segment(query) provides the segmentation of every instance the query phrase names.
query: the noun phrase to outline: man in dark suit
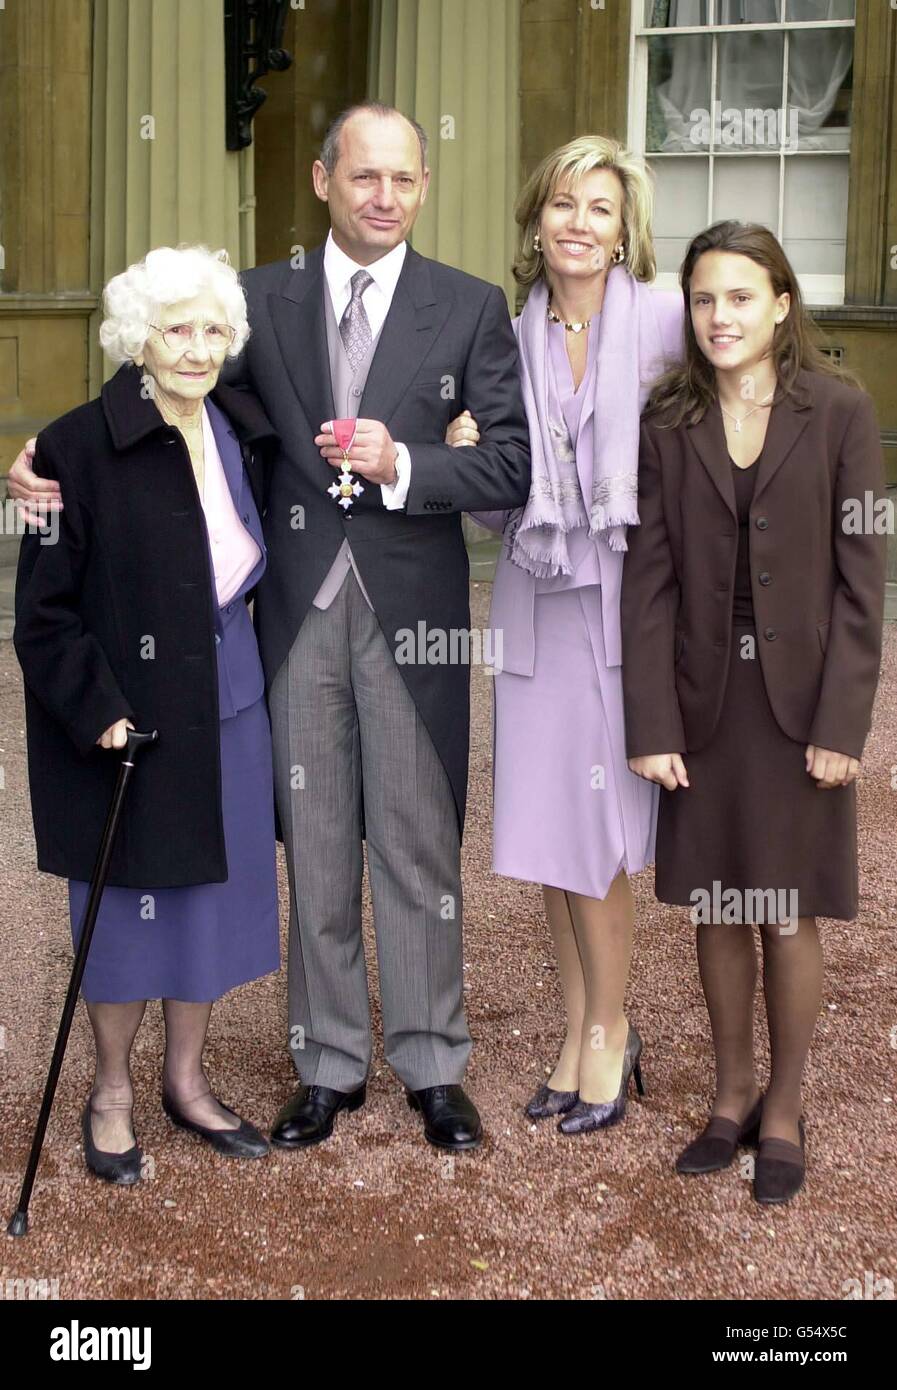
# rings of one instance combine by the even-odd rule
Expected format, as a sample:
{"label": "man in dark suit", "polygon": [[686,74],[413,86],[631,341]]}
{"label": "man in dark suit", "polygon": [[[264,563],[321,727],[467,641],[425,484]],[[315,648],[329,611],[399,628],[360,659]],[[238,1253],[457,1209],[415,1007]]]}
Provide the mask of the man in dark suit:
{"label": "man in dark suit", "polygon": [[[313,172],[316,193],[330,208],[331,234],[300,266],[287,260],[245,273],[252,337],[230,380],[246,379],[260,395],[284,445],[270,477],[265,525],[269,567],[256,597],[259,640],[269,685],[279,813],[291,886],[289,978],[291,1045],[302,1085],[274,1123],[273,1142],[295,1148],[327,1137],[337,1112],[363,1104],[372,1042],[361,926],[362,833],[366,839],[377,946],[386,1058],[407,1087],[410,1105],[423,1111],[427,1139],[447,1148],[471,1148],[481,1141],[480,1117],[461,1085],[471,1045],[463,1007],[460,857],[468,763],[468,664],[429,664],[430,637],[469,631],[468,567],[461,526],[462,511],[516,506],[526,501],[529,484],[528,434],[518,384],[517,353],[505,299],[499,289],[416,254],[406,243],[427,192],[426,138],[420,128],[392,109],[373,105],[343,113],[329,133]],[[444,443],[446,424],[464,407],[481,423],[480,447],[455,451]],[[357,422],[347,460],[328,425],[334,418]],[[409,634],[419,647],[408,662]]]}
{"label": "man in dark suit", "polygon": [[[460,514],[522,506],[529,492],[529,445],[513,330],[502,290],[415,253],[406,242],[427,193],[426,136],[419,126],[392,109],[369,103],[342,114],[330,129],[313,172],[316,194],[329,205],[332,229],[325,245],[300,258],[251,269],[243,275],[252,333],[245,351],[223,379],[258,392],[283,444],[263,487],[267,570],[256,592],[255,616],[271,708],[277,807],[290,880],[289,1007],[291,1051],[302,1083],[276,1119],[271,1140],[286,1149],[314,1144],[330,1135],[336,1113],[363,1105],[371,1050],[370,1014],[361,927],[362,837],[366,840],[377,946],[386,1058],[404,1083],[430,1142],[449,1149],[473,1149],[483,1138],[478,1112],[461,1086],[471,1046],[463,1002],[460,852],[467,784],[469,713],[469,636],[468,567]],[[447,422],[466,407],[480,424],[480,445],[457,450],[444,444]],[[11,495],[25,500],[45,496],[53,484],[30,473],[23,454],[11,473]],[[336,418],[356,433],[344,454],[330,425]]]}

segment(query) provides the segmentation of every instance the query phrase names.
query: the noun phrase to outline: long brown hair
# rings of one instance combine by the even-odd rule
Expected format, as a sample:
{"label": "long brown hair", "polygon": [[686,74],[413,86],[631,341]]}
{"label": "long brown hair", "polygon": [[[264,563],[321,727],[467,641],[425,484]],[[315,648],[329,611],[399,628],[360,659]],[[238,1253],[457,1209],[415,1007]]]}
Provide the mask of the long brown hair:
{"label": "long brown hair", "polygon": [[666,372],[653,387],[645,412],[666,428],[700,421],[717,396],[715,371],[697,344],[691,318],[690,285],[699,257],[712,250],[744,255],[768,271],[775,297],[787,292],[790,296],[790,311],[774,329],[771,352],[777,380],[777,400],[783,394],[798,397],[797,377],[801,368],[833,376],[851,385],[861,386],[857,377],[839,366],[820,349],[821,334],[805,310],[796,274],[776,237],[763,225],[727,220],[713,225],[692,238],[679,273],[685,308],[685,362]]}

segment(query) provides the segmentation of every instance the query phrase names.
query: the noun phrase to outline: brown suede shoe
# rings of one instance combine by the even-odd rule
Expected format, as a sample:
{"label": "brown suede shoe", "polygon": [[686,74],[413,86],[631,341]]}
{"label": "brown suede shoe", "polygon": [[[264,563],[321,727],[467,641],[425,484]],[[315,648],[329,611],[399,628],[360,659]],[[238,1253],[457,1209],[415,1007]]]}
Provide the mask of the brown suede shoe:
{"label": "brown suede shoe", "polygon": [[803,1116],[799,1121],[800,1145],[777,1138],[763,1139],[760,1143],[756,1161],[753,1189],[755,1199],[762,1204],[781,1204],[790,1201],[804,1184],[806,1168],[805,1159],[805,1126]]}
{"label": "brown suede shoe", "polygon": [[741,1125],[730,1119],[713,1115],[702,1133],[681,1152],[676,1162],[676,1170],[682,1174],[702,1174],[727,1168],[732,1162],[738,1145],[755,1146],[758,1142],[763,1098],[761,1095]]}

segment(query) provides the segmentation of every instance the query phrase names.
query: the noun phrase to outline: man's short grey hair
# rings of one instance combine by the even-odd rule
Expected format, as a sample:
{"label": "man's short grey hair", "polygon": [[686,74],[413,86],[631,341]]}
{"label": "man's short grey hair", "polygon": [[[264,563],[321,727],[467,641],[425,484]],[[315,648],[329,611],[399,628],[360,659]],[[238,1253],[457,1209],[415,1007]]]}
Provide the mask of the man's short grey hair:
{"label": "man's short grey hair", "polygon": [[370,101],[357,104],[341,112],[332,122],[325,135],[320,154],[320,159],[329,175],[333,174],[337,165],[340,153],[340,139],[343,128],[349,119],[357,114],[365,112],[386,118],[398,115],[409,122],[417,135],[420,147],[422,170],[427,168],[428,138],[424,129],[418,122],[396,108],[376,101]]}
{"label": "man's short grey hair", "polygon": [[249,336],[245,294],[225,249],[212,251],[204,245],[181,244],[176,247],[158,247],[111,279],[105,287],[103,299],[104,318],[99,331],[100,343],[111,360],[119,364],[141,356],[152,323],[161,308],[194,298],[206,289],[212,292],[220,303],[228,324],[235,329],[235,338],[227,354],[230,358],[238,356]]}

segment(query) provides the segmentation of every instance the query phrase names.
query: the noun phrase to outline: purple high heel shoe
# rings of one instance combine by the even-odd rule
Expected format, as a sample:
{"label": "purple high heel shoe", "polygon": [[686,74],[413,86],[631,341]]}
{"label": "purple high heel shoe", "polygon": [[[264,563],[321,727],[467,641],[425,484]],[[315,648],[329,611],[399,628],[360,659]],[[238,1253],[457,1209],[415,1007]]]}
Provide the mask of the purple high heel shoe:
{"label": "purple high heel shoe", "polygon": [[539,1120],[566,1113],[574,1107],[579,1098],[579,1091],[558,1091],[543,1083],[524,1108],[525,1115],[532,1120]]}
{"label": "purple high heel shoe", "polygon": [[620,1091],[613,1101],[591,1103],[580,1099],[558,1123],[559,1131],[566,1134],[580,1134],[612,1126],[624,1118],[626,1107],[626,1096],[630,1079],[634,1076],[639,1096],[644,1096],[645,1090],[641,1075],[640,1058],[642,1050],[642,1041],[636,1030],[630,1026],[624,1051]]}

